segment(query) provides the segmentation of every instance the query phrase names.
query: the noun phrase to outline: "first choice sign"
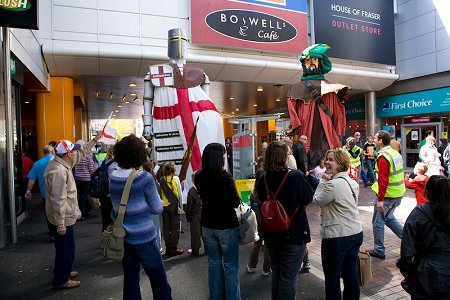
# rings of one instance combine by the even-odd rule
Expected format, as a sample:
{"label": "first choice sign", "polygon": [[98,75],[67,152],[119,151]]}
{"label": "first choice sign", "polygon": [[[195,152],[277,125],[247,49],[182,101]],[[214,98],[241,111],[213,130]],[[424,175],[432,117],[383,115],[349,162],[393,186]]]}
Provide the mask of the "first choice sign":
{"label": "first choice sign", "polygon": [[0,0],[0,26],[6,27],[10,27],[28,29],[38,29],[38,0]]}
{"label": "first choice sign", "polygon": [[296,37],[297,31],[294,26],[287,21],[272,15],[258,12],[245,10],[223,10],[210,13],[206,18],[207,25],[212,29],[224,35],[229,37],[247,41],[270,43],[275,42],[283,42],[288,41]]}

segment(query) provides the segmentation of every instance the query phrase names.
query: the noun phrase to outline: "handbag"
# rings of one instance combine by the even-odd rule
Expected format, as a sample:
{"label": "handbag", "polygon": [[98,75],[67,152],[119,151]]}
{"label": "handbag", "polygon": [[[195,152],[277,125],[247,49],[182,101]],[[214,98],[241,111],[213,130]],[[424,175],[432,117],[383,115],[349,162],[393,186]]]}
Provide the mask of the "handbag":
{"label": "handbag", "polygon": [[123,222],[127,204],[132,183],[138,171],[133,169],[127,179],[123,193],[121,199],[117,217],[114,223],[112,223],[103,231],[100,245],[103,257],[108,259],[115,260],[122,260],[124,253],[124,238],[126,233],[123,227]]}
{"label": "handbag", "polygon": [[364,286],[365,285],[373,280],[373,271],[372,267],[371,258],[369,254],[367,252],[359,251],[358,259],[357,263],[358,271],[358,275],[360,286]]}
{"label": "handbag", "polygon": [[238,208],[235,209],[236,213],[239,223],[239,230],[240,244],[242,245],[255,242],[259,240],[259,237],[257,229],[257,221],[255,212],[245,203],[241,202]]}

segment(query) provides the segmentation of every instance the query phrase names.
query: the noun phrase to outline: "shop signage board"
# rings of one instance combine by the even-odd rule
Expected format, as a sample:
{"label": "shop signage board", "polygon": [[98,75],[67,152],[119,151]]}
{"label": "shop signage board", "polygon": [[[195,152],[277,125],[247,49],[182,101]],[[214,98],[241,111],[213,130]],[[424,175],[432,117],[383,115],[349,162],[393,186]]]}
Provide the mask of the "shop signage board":
{"label": "shop signage board", "polygon": [[331,48],[327,53],[330,57],[392,65],[396,65],[395,48],[394,14],[393,1],[367,0],[363,1],[357,0],[319,0],[314,2],[314,28],[315,42],[328,44]]}
{"label": "shop signage board", "polygon": [[308,46],[307,15],[306,0],[191,0],[191,43],[238,48],[244,48],[293,53],[297,54]]}
{"label": "shop signage board", "polygon": [[421,115],[431,113],[435,113],[450,112],[450,87],[442,88],[417,92],[378,98],[376,102],[376,117],[381,118],[411,115]]}
{"label": "shop signage board", "polygon": [[7,27],[19,28],[28,29],[34,29],[38,30],[38,0],[0,0],[0,26]]}
{"label": "shop signage board", "polygon": [[365,102],[363,99],[359,99],[361,100],[349,101],[345,103],[346,117],[347,120],[365,120]]}

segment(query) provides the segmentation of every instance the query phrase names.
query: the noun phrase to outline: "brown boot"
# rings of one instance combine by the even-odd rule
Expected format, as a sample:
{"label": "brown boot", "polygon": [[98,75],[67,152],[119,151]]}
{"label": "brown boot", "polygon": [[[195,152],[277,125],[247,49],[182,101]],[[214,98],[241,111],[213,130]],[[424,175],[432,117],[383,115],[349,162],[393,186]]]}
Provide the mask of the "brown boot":
{"label": "brown boot", "polygon": [[80,281],[76,281],[76,280],[69,279],[65,284],[59,286],[55,286],[56,289],[70,289],[75,288],[80,286]]}
{"label": "brown boot", "polygon": [[166,253],[164,253],[168,256],[175,256],[180,255],[184,253],[184,249],[182,248],[174,247],[172,248],[168,248],[166,249]]}

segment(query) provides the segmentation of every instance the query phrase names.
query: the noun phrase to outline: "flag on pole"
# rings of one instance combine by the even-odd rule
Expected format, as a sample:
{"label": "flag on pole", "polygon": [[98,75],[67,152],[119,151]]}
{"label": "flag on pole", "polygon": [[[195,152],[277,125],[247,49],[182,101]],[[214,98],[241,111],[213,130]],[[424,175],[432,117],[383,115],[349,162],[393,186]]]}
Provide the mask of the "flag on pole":
{"label": "flag on pole", "polygon": [[118,134],[116,129],[112,128],[109,124],[109,122],[113,114],[113,111],[112,111],[107,120],[103,128],[102,133],[102,142],[107,145],[114,145]]}
{"label": "flag on pole", "polygon": [[192,155],[192,151],[194,143],[196,137],[197,125],[199,118],[200,117],[197,117],[193,131],[187,148],[183,157],[182,164],[182,168],[181,166],[179,177],[180,181],[184,181],[186,178],[186,176],[190,161]]}

